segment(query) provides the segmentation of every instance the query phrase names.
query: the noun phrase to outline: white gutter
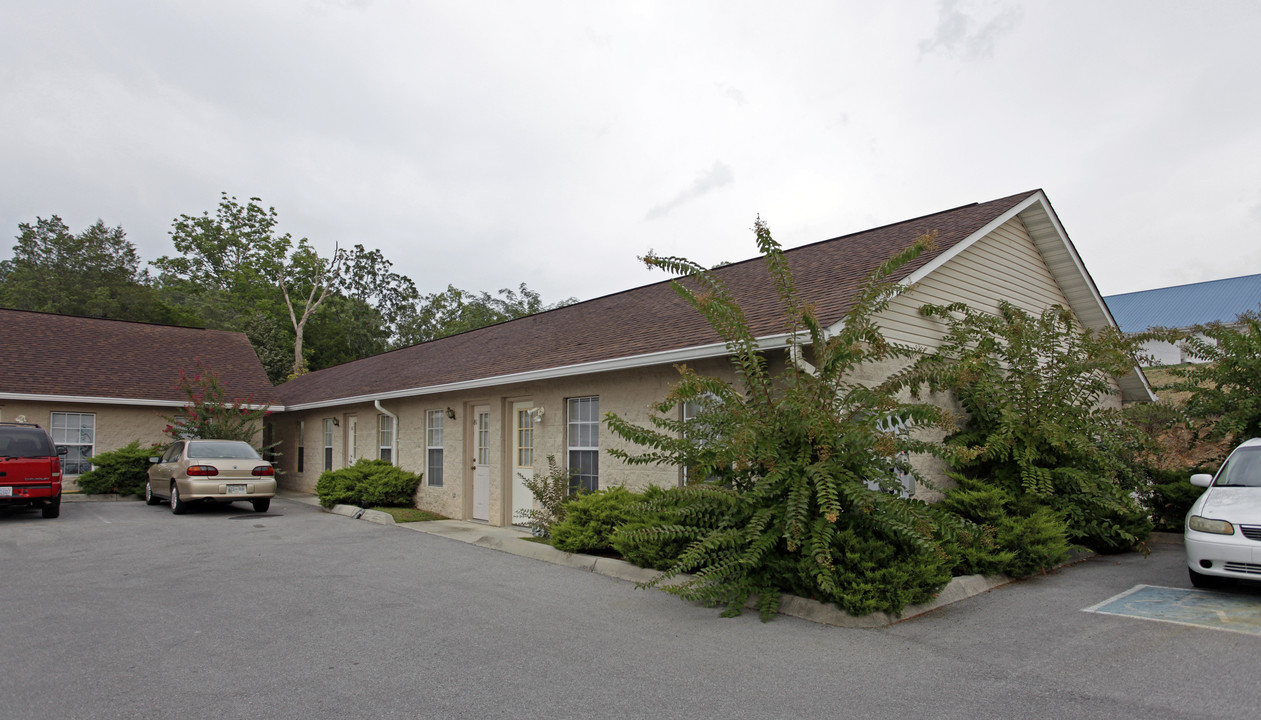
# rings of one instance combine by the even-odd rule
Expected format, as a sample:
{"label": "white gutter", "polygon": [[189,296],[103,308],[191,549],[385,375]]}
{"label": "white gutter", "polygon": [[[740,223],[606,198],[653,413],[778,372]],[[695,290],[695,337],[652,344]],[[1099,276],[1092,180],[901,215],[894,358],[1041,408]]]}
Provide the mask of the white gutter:
{"label": "white gutter", "polygon": [[392,418],[393,432],[392,443],[393,441],[391,464],[399,467],[399,449],[400,445],[399,440],[399,419],[395,414],[387,410],[381,405],[379,400],[374,400],[374,406],[378,411],[387,416]]}
{"label": "white gutter", "polygon": [[[438,385],[418,387],[386,392],[287,405],[283,410],[290,411],[315,409],[361,403],[484,388],[507,384],[529,382],[587,374],[676,363],[699,359],[726,356],[728,353],[725,342],[585,363]],[[789,345],[790,334],[782,333],[756,339],[760,350],[778,349]]]}
{"label": "white gutter", "polygon": [[[148,399],[136,399],[112,397],[79,396],[24,393],[8,393],[0,392],[0,400],[8,400],[42,402],[56,402],[72,404],[92,404],[160,407],[184,407],[187,403],[183,401]],[[248,409],[255,410],[263,409],[275,412],[281,412],[286,408],[282,405],[266,405],[252,404],[242,406]]]}

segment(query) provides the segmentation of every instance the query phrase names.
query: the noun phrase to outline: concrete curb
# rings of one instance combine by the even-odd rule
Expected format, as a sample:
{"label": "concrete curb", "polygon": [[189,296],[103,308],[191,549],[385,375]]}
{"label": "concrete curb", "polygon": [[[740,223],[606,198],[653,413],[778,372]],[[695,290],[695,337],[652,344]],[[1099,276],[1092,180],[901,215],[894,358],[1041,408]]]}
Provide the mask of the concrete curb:
{"label": "concrete curb", "polygon": [[[456,520],[437,520],[402,524],[398,527],[566,567],[584,570],[605,576],[639,584],[650,582],[659,572],[617,559],[563,552],[549,545],[530,541],[530,535],[524,530]],[[900,615],[877,612],[862,616],[852,616],[834,605],[787,594],[781,595],[779,613],[816,623],[845,628],[875,628],[886,627],[992,590],[1017,580],[1004,575],[989,576],[972,575],[953,578],[934,599],[926,603],[906,607]],[[326,512],[376,522],[369,514],[385,517],[388,521],[379,524],[396,525],[391,515],[378,511],[364,510],[355,506],[338,505]],[[1049,572],[1073,565],[1095,556],[1094,552],[1080,551]],[[668,586],[686,582],[691,576],[676,576],[660,584]],[[745,607],[755,608],[755,602],[751,601]],[[1154,542],[1170,542],[1162,538]]]}
{"label": "concrete curb", "polygon": [[349,517],[353,519],[360,519],[382,525],[396,525],[394,518],[390,514],[380,511],[362,508],[355,506],[340,504],[336,504],[332,509],[327,511],[333,514]]}
{"label": "concrete curb", "polygon": [[144,500],[139,496],[133,495],[105,494],[68,493],[62,492],[62,503],[103,502],[136,501]]}

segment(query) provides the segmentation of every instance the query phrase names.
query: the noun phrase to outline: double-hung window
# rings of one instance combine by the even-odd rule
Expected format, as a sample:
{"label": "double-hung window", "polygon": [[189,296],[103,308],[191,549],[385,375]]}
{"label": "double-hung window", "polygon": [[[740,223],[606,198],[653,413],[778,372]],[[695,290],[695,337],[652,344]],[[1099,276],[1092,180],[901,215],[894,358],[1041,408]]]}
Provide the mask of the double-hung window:
{"label": "double-hung window", "polygon": [[324,470],[328,471],[332,470],[333,462],[333,457],[334,419],[326,417],[323,421],[323,448]]}
{"label": "double-hung window", "polygon": [[95,430],[95,413],[76,413],[54,412],[51,415],[52,437],[55,445],[67,447],[67,453],[61,460],[64,475],[79,475],[92,469],[89,460],[94,454]]}
{"label": "double-hung window", "polygon": [[380,414],[378,420],[379,458],[382,460],[393,463],[394,434],[394,418],[388,415]]}
{"label": "double-hung window", "polygon": [[443,432],[444,410],[428,410],[426,416],[426,482],[429,487],[441,487],[443,483]]}
{"label": "double-hung window", "polygon": [[571,475],[571,489],[592,492],[599,490],[599,396],[583,397],[569,398],[567,404],[567,428],[568,464]]}
{"label": "double-hung window", "polygon": [[302,473],[304,469],[304,452],[305,448],[304,431],[305,425],[304,421],[298,421],[297,444],[296,472]]}

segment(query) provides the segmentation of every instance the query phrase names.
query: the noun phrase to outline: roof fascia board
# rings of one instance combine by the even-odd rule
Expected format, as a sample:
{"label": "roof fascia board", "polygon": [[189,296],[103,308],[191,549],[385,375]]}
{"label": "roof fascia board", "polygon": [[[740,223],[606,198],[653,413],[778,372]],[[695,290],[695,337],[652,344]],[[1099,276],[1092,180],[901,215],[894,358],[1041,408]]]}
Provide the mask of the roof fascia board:
{"label": "roof fascia board", "polygon": [[[1022,212],[1036,202],[1045,201],[1045,195],[1039,190],[1007,211],[1000,215],[948,250],[942,253],[907,277],[900,281],[902,285],[909,286],[920,281],[925,277]],[[1056,220],[1055,225],[1062,239],[1066,237]]]}
{"label": "roof fascia board", "polygon": [[[984,226],[901,281],[901,285],[908,287],[918,282],[959,254],[1004,224],[1035,206],[1039,206],[1051,224],[1057,238],[1072,261],[1079,275],[1077,279],[1088,291],[1096,307],[1111,327],[1119,328],[1093,280],[1042,190],[1038,190],[1025,199]],[[1136,380],[1126,381],[1123,386],[1135,399],[1155,401],[1156,397],[1140,367],[1135,366],[1133,374]],[[1067,279],[1056,277],[1057,282],[1064,283]],[[839,322],[832,330],[837,332],[841,326]]]}
{"label": "roof fascia board", "polygon": [[[565,366],[466,381],[318,401],[284,406],[286,411],[294,411],[315,409],[468,390],[525,382],[529,382],[682,362],[728,355],[726,342],[706,345]],[[756,339],[761,350],[780,349],[790,344],[791,334],[784,333]]]}
{"label": "roof fascia board", "polygon": [[[37,402],[54,402],[72,404],[122,405],[149,407],[184,407],[187,403],[182,401],[109,397],[58,395],[50,395],[27,393],[10,393],[0,392],[0,400],[26,401]],[[284,405],[270,405],[248,404],[241,406],[251,410],[266,410],[276,412],[284,410]]]}

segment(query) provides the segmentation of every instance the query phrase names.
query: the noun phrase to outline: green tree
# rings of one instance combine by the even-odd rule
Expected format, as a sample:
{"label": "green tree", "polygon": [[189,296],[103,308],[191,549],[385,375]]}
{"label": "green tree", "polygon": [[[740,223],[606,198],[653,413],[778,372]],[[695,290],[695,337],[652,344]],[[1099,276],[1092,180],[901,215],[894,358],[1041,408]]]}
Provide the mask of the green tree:
{"label": "green tree", "polygon": [[121,226],[110,228],[99,219],[76,236],[57,215],[46,218],[37,218],[35,224],[21,223],[11,259],[0,262],[0,306],[12,308],[91,317],[156,322],[188,322],[192,318],[180,314],[161,302],[140,262],[138,253]]}
{"label": "green tree", "polygon": [[922,313],[947,323],[945,339],[937,352],[922,357],[901,380],[907,388],[952,391],[969,415],[966,426],[946,441],[957,449],[955,466],[966,475],[998,486],[1012,498],[1011,510],[1029,518],[1042,506],[1052,509],[1067,525],[1068,538],[1102,552],[1132,548],[1150,529],[1149,523],[1133,498],[1142,481],[1132,462],[1145,443],[1117,408],[1104,407],[1104,400],[1115,392],[1114,380],[1134,370],[1137,338],[1126,337],[1114,329],[1093,332],[1080,327],[1069,309],[1057,305],[1035,316],[1004,300],[994,315],[959,304],[923,306]]}
{"label": "green tree", "polygon": [[[755,594],[764,620],[776,611],[782,591],[817,598],[858,615],[880,609],[897,613],[906,604],[928,600],[950,579],[957,562],[956,543],[978,541],[971,526],[919,502],[898,496],[895,470],[914,475],[907,453],[938,453],[941,446],[915,439],[916,429],[947,425],[946,413],[930,404],[900,402],[893,384],[866,385],[855,378],[856,368],[913,357],[916,349],[888,342],[873,319],[902,288],[884,281],[891,273],[920,254],[932,241],[924,236],[868,277],[834,335],[821,327],[810,304],[800,299],[783,253],[759,218],[755,227],[758,245],[783,304],[790,345],[782,373],[773,373],[740,308],[718,275],[684,259],[647,256],[647,265],[687,277],[673,286],[725,340],[738,386],[682,368],[680,379],[644,428],[612,414],[605,419],[612,433],[648,450],[637,453],[610,451],[629,463],[659,463],[689,467],[692,481],[669,498],[676,507],[659,517],[682,517],[683,521],[629,531],[630,538],[656,542],[686,541],[688,549],[649,585],[690,572],[690,580],[662,588],[688,599],[727,606],[724,615],[739,614],[746,601]],[[679,403],[701,403],[701,413],[690,423],[675,419]],[[707,432],[690,432],[698,422]]]}
{"label": "green tree", "polygon": [[[172,239],[180,255],[160,258],[152,263],[162,271],[164,291],[193,307],[216,327],[246,331],[274,382],[308,371],[309,359],[317,369],[387,350],[403,336],[402,324],[415,315],[416,287],[410,279],[392,271],[392,265],[379,250],[367,250],[361,243],[349,250],[335,246],[327,257],[321,255],[308,240],[277,232],[278,217],[274,207],[264,208],[257,197],[244,204],[223,192],[215,214],[182,215],[173,222]],[[278,361],[281,342],[287,343],[289,359],[283,370]],[[322,335],[307,347],[308,329],[312,328]],[[267,318],[276,318],[287,327],[283,330]]]}
{"label": "green tree", "polygon": [[356,244],[352,249],[347,251],[343,271],[334,287],[339,295],[357,304],[371,308],[380,319],[380,329],[387,343],[394,344],[400,337],[403,323],[415,309],[419,296],[415,284],[410,278],[392,271],[393,264],[378,250],[366,250],[362,244]]}
{"label": "green tree", "polygon": [[175,220],[171,234],[176,249],[181,255],[158,258],[153,264],[166,274],[212,291],[221,290],[240,330],[242,316],[259,311],[286,316],[292,327],[292,375],[307,371],[303,345],[305,327],[336,282],[346,254],[335,247],[330,257],[324,259],[304,237],[295,242],[289,233],[277,234],[278,217],[274,207],[263,208],[260,198],[250,198],[246,205],[222,192],[219,206],[213,218],[207,211],[200,216],[182,215]]}
{"label": "green tree", "polygon": [[1187,412],[1194,418],[1212,421],[1215,437],[1234,436],[1244,438],[1261,436],[1261,316],[1254,310],[1240,315],[1235,323],[1230,325],[1217,323],[1197,327],[1183,336],[1182,343],[1188,354],[1203,362],[1170,368],[1169,372],[1177,378],[1167,389],[1190,393],[1186,405]]}
{"label": "green tree", "polygon": [[401,337],[402,325],[414,312],[418,294],[412,279],[392,271],[392,263],[378,250],[367,250],[360,244],[347,252],[342,272],[332,293],[312,317],[309,326],[308,360],[311,370],[320,369],[384,352],[394,347]]}
{"label": "green tree", "polygon": [[573,297],[548,305],[544,304],[539,294],[522,283],[518,290],[500,289],[495,297],[487,292],[473,293],[450,286],[443,292],[426,295],[421,299],[413,313],[402,321],[400,335],[401,344],[414,344],[433,340],[572,304],[578,301]]}

